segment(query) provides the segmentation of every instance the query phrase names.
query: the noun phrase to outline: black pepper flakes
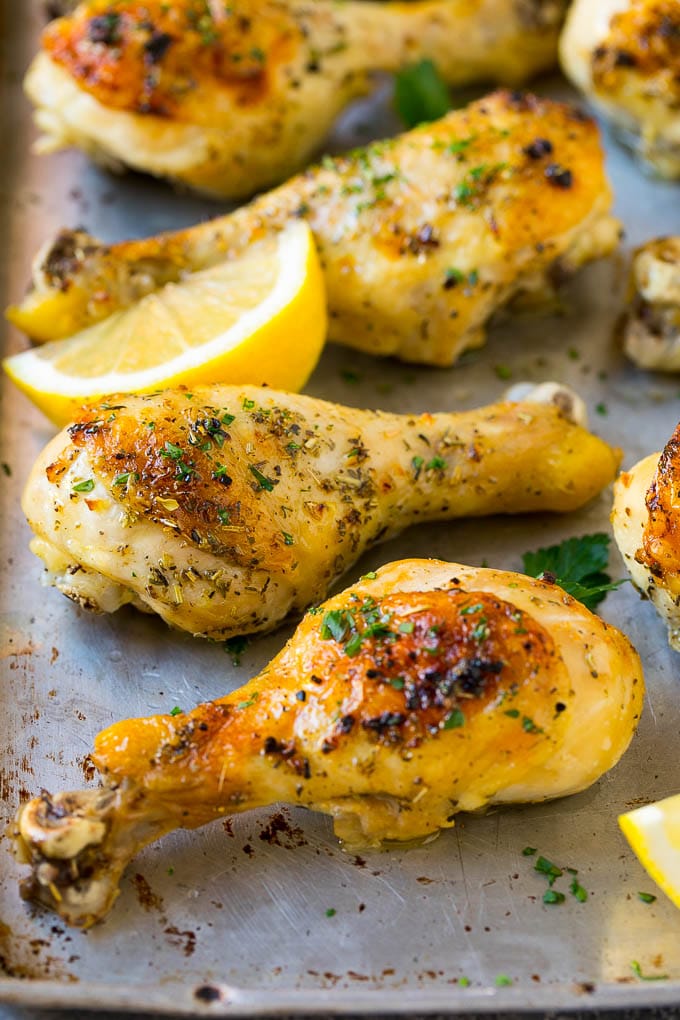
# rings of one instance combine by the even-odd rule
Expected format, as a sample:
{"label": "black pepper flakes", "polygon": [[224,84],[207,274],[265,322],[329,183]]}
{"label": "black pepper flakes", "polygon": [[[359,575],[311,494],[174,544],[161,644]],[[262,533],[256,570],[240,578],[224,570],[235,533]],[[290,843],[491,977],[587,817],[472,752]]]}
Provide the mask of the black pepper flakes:
{"label": "black pepper flakes", "polygon": [[161,61],[167,52],[173,41],[173,37],[167,33],[163,32],[154,31],[150,38],[145,45],[145,60],[149,63],[155,64]]}
{"label": "black pepper flakes", "polygon": [[554,186],[565,190],[571,188],[573,181],[573,176],[571,171],[556,163],[550,163],[545,169],[544,174],[549,183]]}
{"label": "black pepper flakes", "polygon": [[93,43],[99,43],[108,46],[112,46],[120,41],[120,15],[116,13],[111,13],[94,17],[90,21],[88,27],[88,40]]}
{"label": "black pepper flakes", "polygon": [[529,144],[523,148],[523,152],[532,160],[537,160],[547,155],[553,154],[553,145],[548,139],[542,138],[536,138]]}

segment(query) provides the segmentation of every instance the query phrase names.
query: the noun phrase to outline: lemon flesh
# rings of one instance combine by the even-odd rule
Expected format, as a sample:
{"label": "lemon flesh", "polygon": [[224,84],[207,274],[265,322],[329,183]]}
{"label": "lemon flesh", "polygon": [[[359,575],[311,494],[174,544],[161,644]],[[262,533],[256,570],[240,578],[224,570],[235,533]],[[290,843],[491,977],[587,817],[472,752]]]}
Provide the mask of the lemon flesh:
{"label": "lemon flesh", "polygon": [[619,825],[638,858],[651,877],[677,907],[680,907],[680,794],[623,814],[619,818]]}
{"label": "lemon flesh", "polygon": [[295,222],[280,233],[254,245],[241,257],[189,275],[179,282],[167,284],[128,307],[64,340],[50,342],[6,359],[2,365],[12,380],[55,424],[66,424],[81,404],[115,392],[144,392],[178,384],[249,383],[296,392],[305,385],[319,358],[325,340],[327,321],[324,281],[311,230],[304,222]]}

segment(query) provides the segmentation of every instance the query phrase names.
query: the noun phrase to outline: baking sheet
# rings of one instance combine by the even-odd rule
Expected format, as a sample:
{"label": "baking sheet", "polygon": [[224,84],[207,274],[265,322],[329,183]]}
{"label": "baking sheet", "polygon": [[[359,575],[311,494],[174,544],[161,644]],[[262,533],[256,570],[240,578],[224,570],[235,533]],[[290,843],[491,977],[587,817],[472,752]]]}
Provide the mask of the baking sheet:
{"label": "baking sheet", "polygon": [[[20,902],[16,883],[22,871],[1,848],[0,871],[0,1001],[37,1005],[244,1015],[302,1012],[403,1012],[575,1008],[680,1004],[680,915],[661,894],[651,906],[638,901],[638,890],[657,892],[617,831],[616,815],[629,807],[680,791],[680,658],[667,649],[664,627],[628,584],[605,601],[602,615],[628,632],[644,659],[649,695],[639,733],[620,765],[586,793],[559,802],[460,818],[456,827],[425,848],[351,856],[339,849],[327,818],[297,810],[269,809],[166,839],[141,854],[124,878],[121,897],[106,923],[88,932],[69,931],[54,917]],[[97,618],[83,613],[53,590],[40,588],[40,564],[28,551],[29,534],[17,502],[32,461],[52,432],[40,415],[3,378],[0,393],[0,457],[12,474],[0,470],[0,684],[0,810],[7,823],[20,799],[45,788],[77,788],[89,780],[84,762],[96,731],[121,717],[189,707],[241,685],[278,650],[292,628],[252,642],[237,668],[221,648],[169,631],[160,621],[127,611]],[[325,354],[308,391],[347,404],[405,411],[469,408],[498,398],[503,388],[497,366],[517,380],[565,380],[586,398],[595,430],[624,449],[626,466],[665,442],[680,416],[680,381],[642,373],[624,361],[613,338],[626,274],[618,258],[590,268],[567,288],[555,315],[515,318],[493,328],[487,346],[453,370],[416,369],[332,347]],[[42,23],[37,4],[26,5],[19,17],[5,0],[3,41],[3,157],[0,172],[2,304],[22,293],[35,250],[60,226],[81,224],[108,241],[188,224],[221,209],[135,175],[114,180],[73,152],[40,159],[28,155],[33,132],[19,83]],[[518,569],[523,551],[607,526],[610,498],[607,493],[579,514],[453,523],[416,528],[365,556],[346,581],[401,556],[429,556]],[[610,170],[629,246],[657,233],[680,232],[680,188],[644,177],[628,156],[608,141]],[[529,843],[555,862],[577,868],[590,899],[550,908],[540,902],[546,883],[520,851]],[[355,144],[389,121],[386,85],[372,104],[359,104],[343,122],[334,145]],[[630,969],[634,959],[646,974],[667,973],[669,980],[640,983]],[[10,330],[5,349],[18,350],[25,342]],[[612,573],[624,576],[617,552],[612,553]],[[512,985],[496,986],[499,975],[510,977]],[[538,87],[554,94],[554,81]]]}

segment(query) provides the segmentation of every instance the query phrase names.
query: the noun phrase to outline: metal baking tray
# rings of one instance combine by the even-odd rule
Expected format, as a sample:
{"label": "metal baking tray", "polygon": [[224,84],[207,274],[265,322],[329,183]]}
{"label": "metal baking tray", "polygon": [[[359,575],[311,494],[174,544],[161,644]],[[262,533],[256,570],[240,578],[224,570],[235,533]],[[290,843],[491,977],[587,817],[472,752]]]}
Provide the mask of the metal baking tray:
{"label": "metal baking tray", "polygon": [[[426,847],[354,856],[342,852],[325,817],[284,808],[259,811],[194,833],[172,836],[142,853],[126,875],[118,905],[104,924],[87,932],[69,931],[54,917],[21,903],[16,886],[20,871],[3,848],[0,860],[0,1001],[73,1009],[83,1006],[221,1015],[327,1012],[446,1012],[680,1004],[680,915],[662,895],[650,906],[638,900],[638,890],[656,891],[617,830],[617,812],[680,790],[678,657],[667,649],[665,631],[652,609],[627,584],[604,602],[603,615],[628,633],[644,658],[649,694],[639,733],[619,766],[586,793],[557,802],[460,817],[457,826]],[[2,380],[0,458],[12,474],[0,470],[0,669],[3,711],[0,715],[0,783],[2,819],[9,821],[19,800],[44,787],[54,790],[92,782],[83,764],[96,731],[118,718],[190,706],[239,686],[278,650],[291,629],[251,642],[237,668],[222,648],[172,632],[160,621],[127,611],[101,618],[85,614],[40,582],[40,564],[28,551],[29,532],[19,508],[19,495],[34,458],[51,433],[44,419]],[[555,314],[510,319],[492,329],[487,347],[453,370],[418,369],[328,348],[309,388],[313,394],[350,404],[404,411],[468,408],[496,399],[504,388],[496,366],[508,368],[513,380],[563,379],[586,397],[596,431],[624,449],[626,465],[663,444],[680,417],[680,381],[638,372],[622,358],[615,336],[625,285],[625,263],[620,257],[589,268],[567,288]],[[22,292],[36,248],[62,224],[83,224],[105,240],[147,234],[221,211],[134,174],[114,180],[74,152],[41,159],[29,155],[33,131],[19,84],[43,19],[37,3],[16,12],[4,3],[4,148],[0,176],[2,303]],[[366,555],[346,581],[401,556],[430,556],[518,569],[523,551],[607,526],[611,498],[607,493],[579,514],[438,524],[416,529]],[[610,170],[629,247],[653,234],[680,230],[680,189],[648,177],[608,138]],[[521,851],[528,843],[559,864],[576,867],[590,899],[552,907],[541,904],[545,883]],[[358,104],[344,120],[333,143],[340,148],[385,130],[389,120],[386,86],[370,104]],[[638,981],[630,969],[637,959],[644,975],[668,974],[667,981]],[[17,350],[25,341],[10,332],[5,349]],[[623,575],[614,551],[613,574]]]}

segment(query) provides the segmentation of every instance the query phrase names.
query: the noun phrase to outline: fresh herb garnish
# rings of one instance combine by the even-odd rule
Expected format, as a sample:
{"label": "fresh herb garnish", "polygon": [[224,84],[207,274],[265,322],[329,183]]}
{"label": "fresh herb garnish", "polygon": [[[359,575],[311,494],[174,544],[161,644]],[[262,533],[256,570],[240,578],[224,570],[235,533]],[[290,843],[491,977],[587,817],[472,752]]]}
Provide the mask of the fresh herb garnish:
{"label": "fresh herb garnish", "polygon": [[82,493],[88,493],[94,490],[95,484],[93,479],[88,479],[75,484],[71,487],[73,492]]}
{"label": "fresh herb garnish", "polygon": [[325,915],[327,918],[331,918],[336,915],[337,912],[335,908],[329,908],[325,910]]}
{"label": "fresh herb garnish", "polygon": [[550,579],[591,610],[605,598],[608,591],[614,590],[624,583],[625,578],[613,583],[609,574],[604,571],[608,564],[610,537],[605,533],[596,533],[570,538],[557,545],[525,553],[522,557],[524,573],[533,577]]}
{"label": "fresh herb garnish", "polygon": [[239,710],[243,710],[248,708],[255,704],[259,696],[259,692],[256,691],[245,701],[238,703],[236,707]]}
{"label": "fresh herb garnish", "polygon": [[574,876],[570,885],[570,892],[580,903],[586,902],[588,898],[588,894],[584,887],[579,883],[577,878]]}
{"label": "fresh herb garnish", "polygon": [[463,727],[465,724],[465,717],[463,713],[460,709],[454,709],[444,718],[442,725],[442,729],[446,730]]}
{"label": "fresh herb garnish", "polygon": [[180,714],[182,714],[183,710],[178,706],[176,704],[171,710],[169,714],[174,717]]}
{"label": "fresh herb garnish", "polygon": [[451,99],[448,88],[433,62],[427,58],[417,63],[404,67],[395,77],[394,102],[397,113],[407,128],[411,128],[421,123],[437,120],[446,114],[451,107]]}
{"label": "fresh herb garnish", "polygon": [[288,532],[282,531],[281,533],[283,537],[285,546],[292,546],[294,543],[294,539],[292,535]]}
{"label": "fresh herb garnish", "polygon": [[528,846],[522,850],[522,856],[533,856],[537,853],[537,848]]}
{"label": "fresh herb garnish", "polygon": [[632,960],[630,965],[633,973],[639,980],[646,981],[653,981],[668,980],[669,976],[668,974],[649,975],[644,975],[641,970],[641,967],[638,961]]}
{"label": "fresh herb garnish", "polygon": [[236,636],[224,641],[223,646],[224,650],[231,656],[233,666],[241,666],[241,657],[248,644],[248,638],[245,636]]}
{"label": "fresh herb garnish", "polygon": [[259,490],[264,490],[269,492],[273,491],[274,487],[279,482],[268,478],[258,470],[258,468],[253,465],[249,465],[249,469],[250,471],[258,482]]}
{"label": "fresh herb garnish", "polygon": [[127,472],[119,475],[114,478],[113,483],[114,487],[123,486],[127,486],[131,479],[135,483],[138,479],[138,474],[135,472]]}
{"label": "fresh herb garnish", "polygon": [[548,878],[550,886],[552,886],[557,878],[562,876],[563,870],[546,858],[542,856],[539,856],[534,866],[534,870],[546,875]]}
{"label": "fresh herb garnish", "polygon": [[657,900],[657,896],[646,892],[638,891],[638,898],[646,904],[651,904]]}
{"label": "fresh herb garnish", "polygon": [[495,979],[495,983],[496,987],[505,987],[513,985],[513,981],[508,975],[502,974],[498,974]]}
{"label": "fresh herb garnish", "polygon": [[557,905],[563,903],[565,900],[565,896],[562,892],[549,888],[544,894],[542,898],[543,903],[549,905]]}
{"label": "fresh herb garnish", "polygon": [[353,620],[350,613],[345,610],[333,610],[327,612],[323,618],[320,631],[321,638],[325,640],[333,639],[337,641],[342,641],[353,626]]}

